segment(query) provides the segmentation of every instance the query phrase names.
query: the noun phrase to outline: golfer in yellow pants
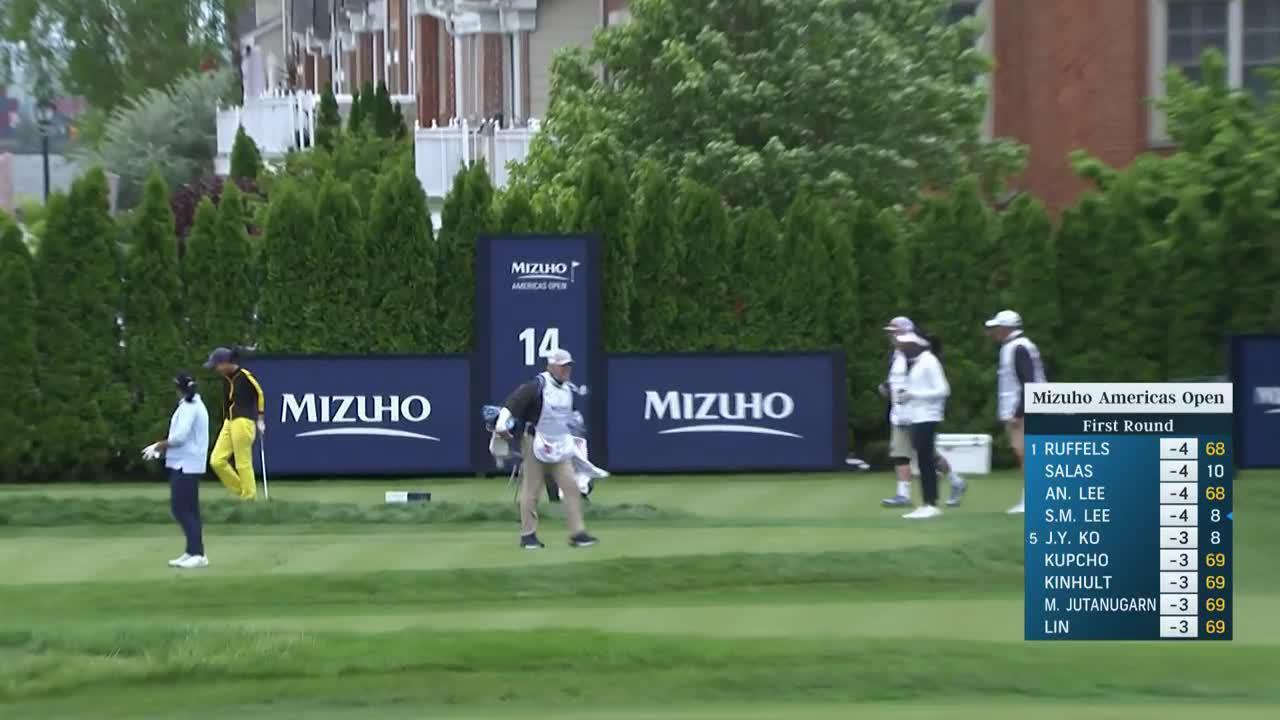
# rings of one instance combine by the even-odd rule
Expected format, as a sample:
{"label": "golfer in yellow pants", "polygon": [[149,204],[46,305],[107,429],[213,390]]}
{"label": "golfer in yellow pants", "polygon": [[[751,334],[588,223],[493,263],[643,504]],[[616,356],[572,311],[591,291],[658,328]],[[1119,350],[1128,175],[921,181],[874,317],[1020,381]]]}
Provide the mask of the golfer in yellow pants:
{"label": "golfer in yellow pants", "polygon": [[251,500],[256,498],[256,480],[253,464],[253,447],[257,433],[265,429],[262,414],[265,408],[264,394],[260,385],[250,371],[239,365],[238,352],[220,346],[211,353],[205,366],[218,372],[223,377],[225,385],[223,412],[224,420],[212,451],[209,464],[217,477],[239,499]]}

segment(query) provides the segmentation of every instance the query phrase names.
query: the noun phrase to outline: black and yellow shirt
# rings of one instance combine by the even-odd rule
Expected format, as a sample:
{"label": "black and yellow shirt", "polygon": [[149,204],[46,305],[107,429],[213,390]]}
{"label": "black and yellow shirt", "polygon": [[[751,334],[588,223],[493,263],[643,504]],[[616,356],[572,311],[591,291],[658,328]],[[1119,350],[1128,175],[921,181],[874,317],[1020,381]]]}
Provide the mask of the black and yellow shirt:
{"label": "black and yellow shirt", "polygon": [[233,419],[246,418],[256,421],[265,409],[265,398],[262,388],[254,376],[247,369],[241,368],[229,377],[225,378],[226,392],[224,400],[223,415],[224,419]]}

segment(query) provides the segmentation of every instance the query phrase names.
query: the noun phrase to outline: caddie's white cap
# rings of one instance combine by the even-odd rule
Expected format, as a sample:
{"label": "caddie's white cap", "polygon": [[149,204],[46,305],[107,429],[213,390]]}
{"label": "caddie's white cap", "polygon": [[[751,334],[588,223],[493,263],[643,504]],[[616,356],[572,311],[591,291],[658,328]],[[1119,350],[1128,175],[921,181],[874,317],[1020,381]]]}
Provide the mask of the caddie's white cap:
{"label": "caddie's white cap", "polygon": [[915,328],[913,321],[909,318],[904,316],[897,316],[890,320],[888,324],[883,329],[889,332],[914,332]]}
{"label": "caddie's white cap", "polygon": [[548,365],[557,366],[571,365],[574,361],[571,355],[567,350],[561,349],[556,349],[547,356]]}
{"label": "caddie's white cap", "polygon": [[999,312],[985,323],[986,328],[994,328],[998,327],[1009,328],[1021,328],[1023,323],[1021,316],[1015,311],[1006,309]]}
{"label": "caddie's white cap", "polygon": [[896,336],[896,342],[902,344],[913,344],[923,348],[927,348],[930,347],[930,343],[924,338],[913,332],[907,332]]}

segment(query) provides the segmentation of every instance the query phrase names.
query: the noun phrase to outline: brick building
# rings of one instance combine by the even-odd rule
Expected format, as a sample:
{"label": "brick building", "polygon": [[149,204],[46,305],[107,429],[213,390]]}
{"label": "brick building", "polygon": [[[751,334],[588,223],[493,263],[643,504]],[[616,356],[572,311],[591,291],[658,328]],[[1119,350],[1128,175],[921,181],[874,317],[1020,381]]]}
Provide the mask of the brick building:
{"label": "brick building", "polygon": [[[1081,148],[1121,167],[1145,151],[1167,147],[1162,120],[1148,99],[1160,96],[1164,69],[1175,65],[1196,77],[1200,52],[1210,46],[1221,48],[1229,61],[1231,82],[1263,92],[1262,68],[1280,65],[1280,0],[954,0],[950,19],[976,14],[984,20],[983,50],[994,58],[996,69],[987,81],[992,96],[982,131],[987,137],[1010,137],[1030,147],[1029,165],[1014,185],[1059,208],[1071,202],[1084,187],[1068,167],[1067,154]],[[329,82],[341,96],[366,83],[383,81],[422,128],[460,117],[475,121],[500,114],[508,124],[543,116],[548,105],[551,55],[562,46],[589,44],[595,28],[627,21],[627,0],[257,0],[239,21],[243,46],[255,45],[258,57],[247,65],[257,91],[289,86],[311,90]],[[297,59],[290,69],[284,58]]]}

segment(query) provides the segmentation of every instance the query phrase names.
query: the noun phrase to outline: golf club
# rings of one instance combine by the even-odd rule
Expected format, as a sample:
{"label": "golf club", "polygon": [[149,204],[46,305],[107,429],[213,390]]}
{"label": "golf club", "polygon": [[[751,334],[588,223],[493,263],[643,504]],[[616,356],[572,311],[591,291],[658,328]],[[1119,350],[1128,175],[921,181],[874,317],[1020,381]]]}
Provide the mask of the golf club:
{"label": "golf club", "polygon": [[265,447],[265,432],[260,439],[260,455],[262,470],[262,474],[264,495],[264,499],[270,500],[269,491]]}

